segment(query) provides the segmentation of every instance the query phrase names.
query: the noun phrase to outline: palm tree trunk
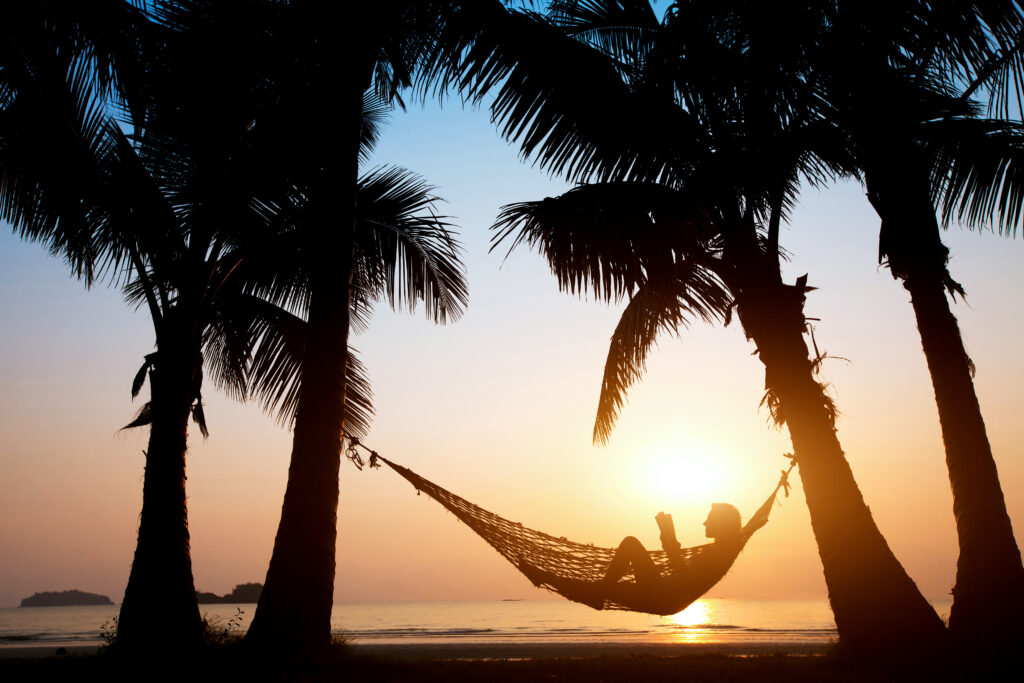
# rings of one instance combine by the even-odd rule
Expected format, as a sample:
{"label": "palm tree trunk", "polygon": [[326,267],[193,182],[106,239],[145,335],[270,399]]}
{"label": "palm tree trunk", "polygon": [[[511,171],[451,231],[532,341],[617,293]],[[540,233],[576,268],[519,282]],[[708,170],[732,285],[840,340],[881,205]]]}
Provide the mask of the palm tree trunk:
{"label": "palm tree trunk", "polygon": [[911,298],[937,404],[952,492],[960,551],[949,631],[962,643],[993,648],[1019,643],[1024,631],[1019,615],[1024,612],[1024,569],[1001,488],[996,467],[973,382],[973,365],[964,347],[957,321],[950,308],[946,289],[959,287],[947,273],[948,249],[942,244],[935,214],[925,183],[913,183],[914,169],[904,166],[893,173],[889,167],[868,177],[870,199],[883,220],[881,243],[894,277],[900,277]]}
{"label": "palm tree trunk", "polygon": [[[264,649],[271,648],[293,655],[325,648],[330,644],[336,553],[340,456],[344,432],[345,376],[348,341],[360,133],[362,122],[362,94],[369,81],[368,74],[364,81],[350,88],[349,117],[335,122],[327,148],[338,156],[331,160],[331,172],[323,173],[309,200],[313,223],[308,226],[308,248],[312,259],[308,329],[287,486],[274,547],[263,590],[246,641]],[[348,191],[344,201],[338,201],[338,193]]]}
{"label": "palm tree trunk", "polygon": [[736,271],[742,273],[741,282],[732,283],[737,296],[737,311],[747,337],[753,340],[766,372],[766,400],[776,420],[789,428],[842,648],[852,652],[893,653],[934,646],[942,642],[946,628],[896,558],[873,521],[836,435],[834,405],[814,377],[814,365],[804,338],[806,323],[803,312],[806,289],[802,282],[788,286],[772,271],[749,263]]}
{"label": "palm tree trunk", "polygon": [[117,629],[117,645],[133,651],[179,652],[197,647],[201,643],[202,625],[197,602],[190,555],[190,539],[187,515],[185,462],[188,422],[196,378],[201,369],[201,356],[198,348],[189,349],[182,345],[165,344],[158,352],[157,362],[150,374],[152,420],[144,476],[143,501],[136,549],[129,579],[121,607]]}
{"label": "palm tree trunk", "polygon": [[312,294],[309,318],[309,336],[303,362],[302,382],[286,491],[272,557],[255,616],[246,638],[248,642],[292,653],[325,648],[331,641],[330,619],[333,602],[339,492],[338,481],[343,423],[348,327],[348,282],[341,273],[351,272],[351,258],[339,260],[337,282],[332,289],[318,288]]}
{"label": "palm tree trunk", "polygon": [[938,407],[952,491],[960,552],[957,565],[956,583],[953,589],[954,602],[950,614],[950,629],[957,640],[997,645],[999,641],[1019,643],[1022,627],[1020,616],[1024,611],[1024,568],[1008,514],[970,371],[970,362],[963,346],[956,319],[951,312],[942,282],[922,282],[916,277],[908,277],[904,284],[910,293]]}

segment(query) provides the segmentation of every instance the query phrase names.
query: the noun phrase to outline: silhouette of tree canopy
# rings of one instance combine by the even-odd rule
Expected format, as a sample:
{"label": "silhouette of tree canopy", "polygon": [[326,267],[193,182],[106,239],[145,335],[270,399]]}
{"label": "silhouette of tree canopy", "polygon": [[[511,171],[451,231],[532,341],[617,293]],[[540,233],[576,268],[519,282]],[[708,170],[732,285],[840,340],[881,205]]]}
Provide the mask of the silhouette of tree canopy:
{"label": "silhouette of tree canopy", "polygon": [[[129,44],[143,77],[132,81],[130,97],[119,98],[116,74],[100,79],[96,59],[69,68],[59,49],[47,43],[13,66],[23,68],[23,81],[5,91],[0,148],[5,213],[24,235],[49,240],[90,283],[98,269],[124,288],[127,301],[150,311],[156,334],[156,351],[147,355],[131,386],[134,397],[149,379],[151,397],[128,427],[150,426],[139,541],[119,621],[118,636],[122,647],[188,648],[198,644],[201,632],[190,561],[184,482],[189,415],[206,435],[201,393],[204,359],[216,382],[235,398],[255,397],[287,423],[297,410],[301,358],[308,341],[309,263],[318,251],[317,236],[304,232],[310,189],[277,170],[291,143],[273,135],[274,105],[281,99],[273,62],[259,61],[280,9],[275,3],[249,3],[243,22],[231,8],[214,3],[167,2],[150,5],[134,34],[147,39]],[[412,307],[417,299],[427,298],[428,314],[441,319],[465,302],[457,244],[432,208],[436,199],[426,183],[403,169],[379,169],[360,179],[352,299],[356,320],[365,322],[374,300],[386,296],[395,307]],[[352,434],[364,434],[372,414],[369,383],[362,365],[354,358],[345,367],[344,418]],[[358,131],[363,156],[369,153],[386,110],[370,92]],[[22,29],[39,33],[41,18],[32,14]],[[150,621],[153,613],[165,615],[155,627]],[[53,154],[38,161],[40,148]]]}
{"label": "silhouette of tree canopy", "polygon": [[[523,45],[541,44],[546,64],[569,64],[569,73],[553,69],[528,73],[511,48],[494,41],[489,47],[492,68],[469,73],[466,86],[473,95],[492,85],[500,88],[492,110],[504,133],[544,167],[584,184],[560,197],[505,207],[497,224],[499,241],[512,235],[543,252],[563,289],[574,291],[586,286],[604,300],[629,299],[609,352],[594,438],[606,438],[628,385],[642,374],[644,360],[659,331],[674,331],[689,317],[728,318],[730,299],[765,368],[766,402],[776,420],[790,430],[841,641],[847,648],[876,651],[937,642],[945,634],[942,623],[898,563],[870,517],[836,437],[834,405],[815,376],[818,359],[809,357],[803,303],[809,288],[806,275],[790,285],[781,281],[779,226],[795,203],[799,180],[820,185],[842,169],[850,157],[819,80],[812,76],[808,45],[774,39],[788,29],[827,26],[820,8],[691,2],[674,3],[659,23],[646,2],[559,2],[548,15],[523,14],[519,31]],[[879,626],[867,597],[898,607],[893,622]],[[584,69],[588,78],[566,97],[573,68]]]}
{"label": "silhouette of tree canopy", "polygon": [[[958,219],[971,226],[991,221],[1012,235],[1020,218],[1024,191],[1019,172],[1024,131],[1019,120],[1006,119],[1017,108],[1022,76],[1021,35],[1024,28],[1024,9],[1018,1],[877,4],[873,3],[836,3],[814,67],[819,71],[853,157],[848,172],[862,178],[870,200],[881,219],[879,258],[910,294],[936,398],[953,495],[960,552],[949,623],[951,633],[966,646],[1012,651],[1022,635],[1018,615],[1024,607],[1024,569],[1009,519],[973,382],[974,364],[968,356],[948,300],[965,291],[948,271],[949,251],[941,241],[936,212],[939,208],[945,223]],[[988,111],[997,117],[987,119],[980,100],[988,99]]]}

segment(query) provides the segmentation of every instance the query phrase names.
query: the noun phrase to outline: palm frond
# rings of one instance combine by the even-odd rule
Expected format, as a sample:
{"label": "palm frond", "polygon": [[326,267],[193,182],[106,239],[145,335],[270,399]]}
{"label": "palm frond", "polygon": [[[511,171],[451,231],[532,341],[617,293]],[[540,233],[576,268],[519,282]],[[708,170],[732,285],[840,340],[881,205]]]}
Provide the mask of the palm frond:
{"label": "palm frond", "polygon": [[680,311],[674,297],[650,287],[641,287],[630,299],[612,335],[605,364],[593,433],[594,445],[607,445],[616,421],[626,401],[626,394],[629,388],[643,377],[649,352],[654,347],[659,333],[666,331],[674,332],[680,323]]}
{"label": "palm frond", "polygon": [[555,0],[549,4],[547,15],[552,22],[561,27],[566,34],[595,47],[619,62],[636,67],[641,65],[648,51],[652,49],[661,27],[652,5],[648,0]]}
{"label": "palm frond", "polygon": [[994,224],[999,233],[1015,235],[1024,209],[1024,125],[998,120],[963,119],[934,122],[927,127],[926,148],[934,158],[933,193],[941,210],[942,219],[947,224],[955,219],[971,227]]}
{"label": "palm frond", "polygon": [[928,78],[961,90],[963,98],[987,99],[990,114],[1005,118],[1013,117],[1019,119],[1024,113],[1020,98],[1024,80],[1024,7],[1015,0],[996,0],[989,2],[922,3],[915,22],[898,22],[907,28],[896,39],[918,69],[926,70]]}
{"label": "palm frond", "polygon": [[344,410],[344,417],[345,433],[360,438],[365,438],[369,433],[375,412],[373,405],[373,393],[368,370],[359,357],[356,349],[349,346],[346,367],[346,394]]}
{"label": "palm frond", "polygon": [[217,298],[217,305],[212,307],[211,316],[203,340],[203,358],[209,375],[214,384],[231,398],[240,401],[247,400],[249,388],[248,370],[255,341],[252,337],[252,307],[251,296],[242,293],[236,283],[227,291],[222,291]]}
{"label": "palm frond", "polygon": [[392,108],[387,102],[383,100],[372,89],[363,94],[362,119],[362,133],[359,151],[359,159],[361,165],[368,162],[383,130],[387,117]]}
{"label": "palm frond", "polygon": [[[564,33],[560,27],[537,12],[508,10],[496,2],[478,2],[463,7],[447,22],[461,40],[460,59],[437,60],[425,73],[423,82],[448,84],[470,100],[480,103],[490,99],[491,115],[505,138],[518,144],[524,158],[532,158],[544,169],[573,179],[616,180],[628,176],[643,181],[684,175],[689,161],[707,154],[706,131],[685,111],[677,107],[664,93],[632,92],[616,60]],[[664,131],[677,133],[667,140]]]}
{"label": "palm frond", "polygon": [[151,403],[147,401],[140,409],[133,420],[120,429],[125,430],[141,427],[152,424]]}
{"label": "palm frond", "polygon": [[[432,194],[433,188],[414,173],[398,167],[385,167],[368,172],[359,182],[355,255],[356,259],[354,285],[364,286],[371,295],[385,297],[393,308],[413,310],[418,302],[423,301],[428,318],[440,323],[460,317],[468,302],[468,288],[461,259],[461,246],[450,231],[446,217],[436,215],[432,210],[439,198]],[[361,294],[354,297],[354,310],[360,315],[371,297]]]}
{"label": "palm frond", "polygon": [[[274,415],[280,425],[291,425],[298,407],[302,364],[307,336],[307,323],[302,318],[258,298],[242,294],[249,307],[247,318],[251,321],[249,336],[251,346],[250,363],[246,371],[248,395],[257,399],[265,411]],[[372,392],[366,368],[349,347],[346,368],[346,394],[344,416],[346,433],[364,437],[368,432],[373,418]]]}
{"label": "palm frond", "polygon": [[706,208],[682,191],[651,183],[625,182],[581,185],[557,197],[504,206],[493,226],[492,249],[510,239],[509,252],[522,244],[535,249],[546,258],[562,290],[581,295],[591,291],[603,301],[617,301],[635,291],[659,269],[679,258],[705,257],[715,233],[714,222]]}
{"label": "palm frond", "polygon": [[153,353],[145,356],[143,364],[137,372],[133,380],[131,391],[132,398],[137,397],[148,375],[150,369],[156,361],[157,354]]}
{"label": "palm frond", "polygon": [[15,90],[13,97],[0,111],[0,219],[9,222],[20,237],[42,242],[55,254],[68,262],[74,274],[90,284],[96,276],[96,270],[106,244],[95,235],[108,219],[104,204],[105,166],[112,149],[112,134],[117,127],[106,111],[95,85],[82,68],[66,71],[60,60],[4,65],[4,75]]}
{"label": "palm frond", "polygon": [[196,397],[190,409],[191,415],[199,428],[202,435],[205,439],[209,437],[209,433],[204,412],[201,393],[196,395]]}

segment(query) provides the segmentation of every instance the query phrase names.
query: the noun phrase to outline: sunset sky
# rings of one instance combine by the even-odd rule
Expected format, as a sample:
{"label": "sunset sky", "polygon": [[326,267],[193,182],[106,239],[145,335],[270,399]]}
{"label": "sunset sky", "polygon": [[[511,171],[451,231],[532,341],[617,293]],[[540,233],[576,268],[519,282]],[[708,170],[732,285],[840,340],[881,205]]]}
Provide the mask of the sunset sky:
{"label": "sunset sky", "polygon": [[[462,321],[436,328],[422,315],[394,314],[380,307],[368,332],[351,340],[372,375],[377,415],[368,443],[385,456],[498,514],[559,536],[613,547],[626,534],[657,548],[656,512],[670,512],[683,545],[703,543],[701,524],[711,501],[734,502],[747,517],[762,502],[787,464],[788,434],[772,429],[760,404],[764,371],[737,323],[727,328],[698,325],[661,341],[607,448],[591,446],[591,431],[608,339],[621,309],[561,294],[539,255],[489,253],[489,227],[502,204],[557,194],[567,186],[519,160],[516,151],[498,138],[485,111],[463,110],[455,102],[441,110],[434,104],[393,117],[372,164],[399,164],[423,174],[448,202],[441,208],[458,223],[470,280],[470,306]],[[128,309],[115,289],[86,290],[38,245],[21,242],[0,228],[0,608],[35,592],[76,588],[121,598],[130,568],[141,501],[144,431],[120,432],[142,402],[130,400],[131,379],[154,342],[147,312]],[[876,261],[878,221],[857,183],[847,182],[823,191],[808,190],[782,238],[789,281],[807,272],[814,287],[806,306],[820,349],[849,360],[827,360],[823,374],[841,411],[839,435],[875,521],[927,598],[942,600],[952,587],[957,551],[951,499],[933,395],[907,294]],[[342,462],[336,600],[432,600],[546,597],[466,527],[389,470],[362,471]],[[242,582],[263,581],[278,521],[290,453],[290,434],[255,407],[233,403],[206,386],[207,441],[191,429],[188,492],[196,588],[221,593]],[[953,252],[951,271],[969,293],[954,309],[978,373],[975,381],[1012,519],[1019,534],[1024,527],[1024,421],[1019,419],[1024,375],[1024,242],[952,228],[944,237]],[[824,598],[825,588],[798,475],[792,493],[710,596],[753,598]]]}

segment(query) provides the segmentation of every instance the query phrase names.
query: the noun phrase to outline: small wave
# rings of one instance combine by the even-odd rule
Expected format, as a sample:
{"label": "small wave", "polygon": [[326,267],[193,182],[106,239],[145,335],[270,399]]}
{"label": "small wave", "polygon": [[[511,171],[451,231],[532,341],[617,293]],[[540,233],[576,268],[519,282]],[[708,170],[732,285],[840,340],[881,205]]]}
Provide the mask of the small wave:
{"label": "small wave", "polygon": [[12,634],[0,636],[0,643],[7,642],[24,642],[44,639],[48,634],[38,633],[30,633],[28,634]]}
{"label": "small wave", "polygon": [[684,626],[673,624],[658,624],[656,632],[687,633],[709,632],[716,633],[755,634],[759,637],[766,636],[773,636],[784,637],[796,635],[803,635],[819,637],[823,635],[836,634],[836,628],[774,628],[754,627],[724,624],[697,624]]}
{"label": "small wave", "polygon": [[702,624],[691,624],[685,625],[670,623],[657,624],[658,629],[671,631],[690,630],[736,630],[740,631],[747,630],[763,630],[754,628],[736,625],[708,623]]}
{"label": "small wave", "polygon": [[496,629],[486,628],[478,628],[430,629],[426,628],[409,627],[405,628],[395,628],[354,630],[342,629],[333,631],[335,634],[350,637],[375,638],[383,638],[387,637],[398,638],[439,637],[450,637],[484,635],[494,633]]}
{"label": "small wave", "polygon": [[9,644],[38,643],[72,643],[84,641],[92,641],[100,639],[100,633],[14,633],[0,635],[0,645]]}

